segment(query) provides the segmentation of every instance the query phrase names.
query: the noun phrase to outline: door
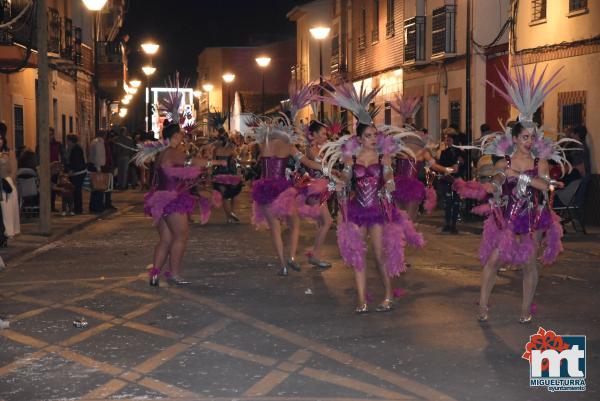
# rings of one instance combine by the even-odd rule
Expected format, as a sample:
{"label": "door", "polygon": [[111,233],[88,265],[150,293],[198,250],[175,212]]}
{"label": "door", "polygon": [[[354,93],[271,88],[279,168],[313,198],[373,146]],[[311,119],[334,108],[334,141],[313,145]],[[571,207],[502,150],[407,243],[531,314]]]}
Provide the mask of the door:
{"label": "door", "polygon": [[428,134],[432,141],[436,142],[440,142],[440,124],[439,95],[432,95],[428,97],[427,108],[428,124],[427,128],[428,130]]}
{"label": "door", "polygon": [[23,106],[14,104],[14,136],[15,142],[14,149],[19,150],[24,144],[24,119]]}

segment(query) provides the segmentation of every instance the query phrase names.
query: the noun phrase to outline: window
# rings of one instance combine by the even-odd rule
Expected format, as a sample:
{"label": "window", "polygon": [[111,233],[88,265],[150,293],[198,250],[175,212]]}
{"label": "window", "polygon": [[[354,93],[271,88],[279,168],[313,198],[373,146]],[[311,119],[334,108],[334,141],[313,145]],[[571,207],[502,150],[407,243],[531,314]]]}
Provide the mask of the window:
{"label": "window", "polygon": [[573,12],[583,10],[587,10],[587,5],[588,1],[586,0],[569,0],[569,12]]}
{"label": "window", "polygon": [[360,50],[365,49],[366,45],[366,9],[362,8],[361,12],[360,29],[360,33],[358,39],[358,47]]}
{"label": "window", "polygon": [[53,8],[48,8],[48,51],[54,53],[60,54],[61,47],[60,46],[60,35],[61,27],[60,16],[58,10]]}
{"label": "window", "polygon": [[373,23],[372,38],[372,42],[374,43],[379,41],[379,0],[374,0],[373,5]]}
{"label": "window", "polygon": [[19,149],[20,147],[24,146],[24,119],[23,106],[14,104],[14,125],[15,149]]}
{"label": "window", "polygon": [[391,103],[388,101],[385,102],[384,111],[384,124],[389,125],[393,124],[392,123],[392,112]]}
{"label": "window", "polygon": [[77,27],[75,28],[74,29],[74,60],[76,64],[81,66],[83,64],[82,55],[82,32],[81,28]]}
{"label": "window", "polygon": [[456,5],[446,5],[446,6],[435,9],[432,16],[432,55],[435,55],[455,52],[455,37]]}
{"label": "window", "polygon": [[72,134],[73,132],[73,117],[71,116],[69,116],[69,133]]}
{"label": "window", "polygon": [[542,20],[546,19],[546,10],[547,12],[546,0],[532,0],[532,21],[535,21]]}
{"label": "window", "polygon": [[387,12],[386,33],[386,37],[389,38],[394,36],[395,35],[394,16],[395,8],[394,6],[395,0],[387,0]]}
{"label": "window", "polygon": [[425,60],[425,16],[416,16],[405,21],[404,26],[404,62],[407,63]]}
{"label": "window", "polygon": [[62,114],[62,118],[61,122],[62,122],[61,126],[62,130],[61,132],[62,136],[62,143],[65,143],[66,141],[66,115],[64,114]]}
{"label": "window", "polygon": [[558,92],[559,123],[558,130],[564,132],[565,129],[579,125],[585,125],[586,121],[586,91],[575,91],[571,92]]}
{"label": "window", "polygon": [[68,60],[72,60],[74,58],[73,35],[73,31],[72,20],[68,18],[64,18],[64,46],[62,50],[62,57]]}
{"label": "window", "polygon": [[460,127],[461,119],[461,103],[458,101],[451,101],[450,104],[450,125],[454,125],[458,127]]}

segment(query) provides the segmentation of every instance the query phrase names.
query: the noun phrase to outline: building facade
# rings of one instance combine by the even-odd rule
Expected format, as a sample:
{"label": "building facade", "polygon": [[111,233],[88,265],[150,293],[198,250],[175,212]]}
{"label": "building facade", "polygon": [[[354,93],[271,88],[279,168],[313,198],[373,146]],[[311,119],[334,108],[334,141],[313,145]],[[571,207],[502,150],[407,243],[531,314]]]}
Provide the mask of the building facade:
{"label": "building facade", "polygon": [[[50,127],[54,128],[57,139],[64,142],[66,135],[73,133],[79,134],[84,148],[93,139],[95,127],[95,100],[103,97],[102,105],[112,98],[109,92],[101,90],[99,97],[94,82],[95,67],[103,65],[102,59],[95,63],[94,57],[93,14],[87,10],[80,0],[48,0],[48,51],[50,71],[49,120]],[[24,0],[0,0],[1,22],[7,22],[20,15],[24,8],[28,8],[12,28],[0,29],[0,118],[8,127],[8,145],[15,150],[24,147],[36,149],[38,134],[36,124],[37,49],[34,27],[35,19],[34,8],[27,6],[32,2]],[[99,14],[99,38],[105,38],[98,45],[98,52],[103,54],[108,42],[115,39],[124,14],[124,0],[111,0]],[[107,107],[100,106],[100,128],[108,127]],[[126,63],[120,66],[121,79],[121,92]],[[101,74],[97,78],[101,83],[103,78]]]}
{"label": "building facade", "polygon": [[[196,85],[197,91],[202,91],[205,84],[212,84],[212,89],[209,93],[204,92],[200,99],[200,112],[205,113],[208,109],[222,111],[232,110],[236,107],[237,113],[241,112],[262,113],[262,107],[263,74],[264,74],[265,112],[277,107],[280,101],[286,98],[288,92],[289,76],[289,69],[295,62],[295,40],[285,40],[260,46],[238,47],[210,47],[203,50],[198,57],[197,67],[198,79]],[[263,69],[256,62],[256,57],[267,57],[271,59],[269,65]],[[225,73],[235,74],[235,78],[231,83],[227,83],[222,79]]]}

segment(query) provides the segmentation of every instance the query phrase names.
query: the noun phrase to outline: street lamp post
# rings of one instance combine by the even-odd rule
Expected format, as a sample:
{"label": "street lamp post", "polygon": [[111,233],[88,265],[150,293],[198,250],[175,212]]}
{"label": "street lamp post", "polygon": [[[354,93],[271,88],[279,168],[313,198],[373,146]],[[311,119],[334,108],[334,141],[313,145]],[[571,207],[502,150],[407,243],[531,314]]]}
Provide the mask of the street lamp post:
{"label": "street lamp post", "polygon": [[150,98],[151,94],[151,76],[156,72],[156,68],[152,66],[152,56],[156,54],[161,46],[152,41],[148,41],[141,44],[141,47],[145,54],[149,55],[150,61],[149,65],[143,67],[142,69],[147,78],[146,103],[146,109],[147,131],[148,132],[152,130],[152,123],[151,118],[152,114]]}
{"label": "street lamp post", "polygon": [[[323,40],[327,38],[330,31],[329,27],[321,27],[314,27],[309,30],[311,34],[315,39],[319,41],[319,71],[320,93],[322,99],[323,93],[323,73],[322,50],[322,44]],[[321,122],[324,118],[324,103],[321,99],[320,104],[319,115],[318,117]]]}
{"label": "street lamp post", "polygon": [[98,95],[99,88],[98,87],[98,57],[99,25],[98,27],[99,12],[103,9],[107,2],[107,0],[82,0],[87,9],[94,13],[93,27],[94,61],[94,76],[93,80],[95,92],[94,106],[95,116],[94,126],[96,131],[98,131],[100,127],[99,102]]}
{"label": "street lamp post", "polygon": [[151,92],[150,94],[151,86],[151,77],[155,72],[157,68],[150,66],[143,66],[142,69],[147,78],[146,99],[146,129],[148,133],[152,130],[151,119],[151,115],[152,115],[150,98]]}
{"label": "street lamp post", "polygon": [[262,56],[255,59],[258,65],[261,69],[262,81],[262,113],[264,116],[265,112],[265,70],[271,62],[271,57]]}
{"label": "street lamp post", "polygon": [[222,76],[222,77],[224,81],[229,85],[227,85],[228,101],[228,131],[231,131],[231,113],[232,115],[231,107],[230,86],[230,84],[234,81],[235,77],[235,75],[231,73],[227,73]]}

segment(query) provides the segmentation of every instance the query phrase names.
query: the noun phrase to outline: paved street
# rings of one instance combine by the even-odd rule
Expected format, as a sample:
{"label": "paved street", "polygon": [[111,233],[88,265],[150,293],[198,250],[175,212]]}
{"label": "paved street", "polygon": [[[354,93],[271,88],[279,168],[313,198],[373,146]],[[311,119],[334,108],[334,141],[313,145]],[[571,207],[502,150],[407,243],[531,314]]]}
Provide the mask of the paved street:
{"label": "paved street", "polygon": [[[70,399],[291,400],[587,400],[600,399],[598,380],[600,369],[599,275],[600,247],[597,235],[568,237],[563,254],[556,265],[543,271],[536,300],[538,312],[533,324],[526,326],[518,324],[521,284],[519,272],[502,272],[492,298],[490,322],[481,326],[475,319],[481,269],[475,257],[479,236],[468,232],[457,236],[441,236],[431,217],[419,226],[429,243],[424,250],[407,252],[413,268],[394,283],[406,292],[393,313],[356,316],[353,273],[340,262],[332,231],[325,252],[335,267],[320,273],[308,267],[283,279],[274,275],[277,268],[267,232],[256,232],[248,223],[247,197],[240,201],[243,224],[227,225],[218,210],[206,226],[193,225],[184,271],[194,284],[184,288],[149,288],[145,272],[157,234],[143,214],[140,203],[48,245],[43,250],[19,260],[0,275],[0,315],[10,317],[11,329],[0,331],[0,400],[11,401]],[[526,342],[539,326],[564,334],[587,334],[587,391],[583,393],[553,393],[529,387],[529,364],[521,358]],[[375,269],[371,269],[368,288],[376,303],[383,295]],[[314,229],[306,224],[300,250],[309,246]],[[90,323],[83,329],[73,328],[72,320],[83,317]]]}

